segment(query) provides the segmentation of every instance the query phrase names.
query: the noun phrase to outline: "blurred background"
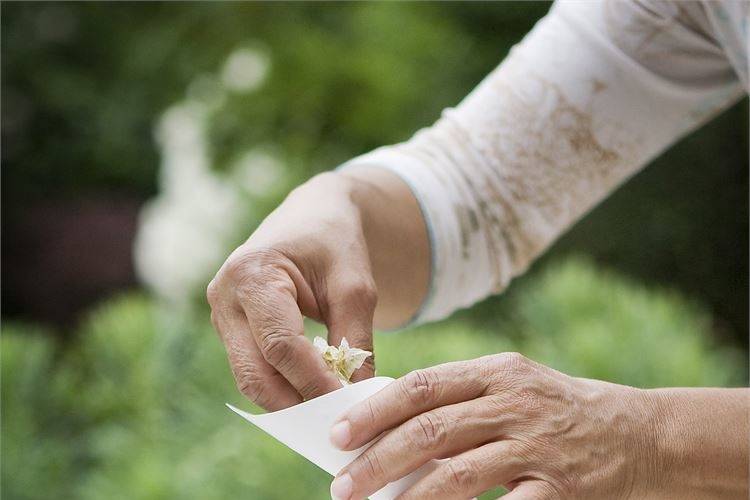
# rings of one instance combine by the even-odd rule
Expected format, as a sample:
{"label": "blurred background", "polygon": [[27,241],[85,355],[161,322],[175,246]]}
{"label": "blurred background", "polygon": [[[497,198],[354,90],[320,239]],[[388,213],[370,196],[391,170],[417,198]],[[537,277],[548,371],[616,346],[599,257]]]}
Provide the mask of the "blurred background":
{"label": "blurred background", "polygon": [[[2,495],[9,499],[64,498],[328,498],[328,476],[225,409],[224,401],[251,408],[235,389],[220,343],[212,331],[203,297],[206,284],[233,246],[244,239],[293,186],[362,152],[404,139],[436,119],[442,108],[456,104],[550,8],[547,2],[454,3],[2,3]],[[748,384],[748,107],[747,98],[702,129],[683,140],[584,219],[506,293],[440,323],[376,337],[380,374],[399,376],[414,368],[512,349],[568,373],[638,386],[739,386]],[[310,323],[311,336],[322,329]]]}

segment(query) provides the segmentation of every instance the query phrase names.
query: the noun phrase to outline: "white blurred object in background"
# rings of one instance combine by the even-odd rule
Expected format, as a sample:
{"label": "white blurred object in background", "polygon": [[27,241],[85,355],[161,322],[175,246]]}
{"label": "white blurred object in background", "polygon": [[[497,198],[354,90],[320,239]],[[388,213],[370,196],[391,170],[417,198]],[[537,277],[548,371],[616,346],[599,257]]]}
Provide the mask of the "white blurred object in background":
{"label": "white blurred object in background", "polygon": [[228,254],[237,237],[249,232],[253,215],[253,198],[262,196],[277,185],[285,167],[278,158],[262,147],[243,152],[231,165],[228,172],[221,173],[212,169],[208,133],[212,113],[219,112],[226,100],[226,90],[248,92],[259,88],[267,76],[270,60],[266,54],[256,49],[240,48],[231,53],[224,64],[220,77],[209,74],[198,75],[188,87],[186,99],[166,110],[158,121],[155,134],[161,156],[159,194],[143,208],[134,245],[135,267],[139,279],[161,297],[171,303],[182,304],[202,291]]}
{"label": "white blurred object in background", "polygon": [[238,92],[247,92],[255,90],[259,88],[265,80],[270,66],[270,62],[267,54],[256,48],[245,47],[236,50],[229,55],[223,67],[221,74],[221,78],[223,83],[227,89]]}

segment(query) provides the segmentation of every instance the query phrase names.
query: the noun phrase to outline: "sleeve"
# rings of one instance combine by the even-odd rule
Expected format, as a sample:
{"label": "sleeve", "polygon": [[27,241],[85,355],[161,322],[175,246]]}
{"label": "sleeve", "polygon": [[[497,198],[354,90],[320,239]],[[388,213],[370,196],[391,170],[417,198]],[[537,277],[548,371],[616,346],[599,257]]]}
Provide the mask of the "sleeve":
{"label": "sleeve", "polygon": [[405,143],[383,147],[345,163],[342,168],[360,165],[377,166],[393,171],[409,185],[419,203],[428,228],[432,261],[430,290],[415,319],[416,323],[440,319],[493,293],[499,293],[576,220],[668,146],[740,98],[745,93],[731,65],[711,33],[702,4],[688,2],[558,2],[493,72],[455,108],[445,110],[440,120]]}

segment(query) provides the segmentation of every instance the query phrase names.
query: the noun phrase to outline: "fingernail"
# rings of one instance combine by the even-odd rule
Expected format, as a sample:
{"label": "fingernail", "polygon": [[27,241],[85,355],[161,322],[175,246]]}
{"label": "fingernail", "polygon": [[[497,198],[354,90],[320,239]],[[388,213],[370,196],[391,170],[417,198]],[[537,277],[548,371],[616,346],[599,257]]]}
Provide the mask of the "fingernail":
{"label": "fingernail", "polygon": [[330,488],[331,496],[334,500],[349,500],[352,494],[352,481],[351,476],[347,473],[343,474],[343,475],[336,477],[332,483]]}
{"label": "fingernail", "polygon": [[333,425],[330,431],[330,439],[333,445],[340,449],[344,449],[351,441],[351,427],[348,420],[343,420]]}

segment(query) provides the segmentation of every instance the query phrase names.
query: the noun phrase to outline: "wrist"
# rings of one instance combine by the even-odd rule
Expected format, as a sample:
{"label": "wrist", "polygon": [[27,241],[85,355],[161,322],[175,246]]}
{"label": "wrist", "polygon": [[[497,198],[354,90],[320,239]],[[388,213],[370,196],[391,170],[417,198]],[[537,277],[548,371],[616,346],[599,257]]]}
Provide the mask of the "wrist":
{"label": "wrist", "polygon": [[595,437],[590,444],[598,449],[606,459],[594,466],[597,471],[596,479],[600,486],[597,496],[606,498],[635,499],[659,497],[654,493],[661,488],[666,478],[661,473],[663,468],[655,452],[660,439],[658,423],[661,419],[652,402],[648,391],[632,387],[595,380],[580,378],[585,387],[586,397],[586,406],[593,411],[589,415],[597,429]]}
{"label": "wrist", "polygon": [[663,457],[658,452],[661,446],[662,434],[661,423],[663,419],[660,406],[655,405],[652,397],[648,390],[608,383],[600,388],[598,380],[596,393],[602,398],[596,406],[600,409],[599,418],[604,425],[602,439],[613,443],[615,447],[608,462],[613,469],[609,470],[612,487],[607,496],[615,498],[658,498],[664,495],[659,493],[668,489],[670,469],[663,461]]}
{"label": "wrist", "polygon": [[634,466],[638,480],[634,481],[632,498],[666,498],[675,493],[675,487],[681,486],[675,482],[675,467],[678,463],[681,452],[679,448],[681,443],[674,440],[674,434],[669,423],[674,421],[672,414],[673,409],[664,395],[648,389],[633,389],[631,396],[631,403],[634,409],[634,426],[633,430],[634,442],[638,443]]}
{"label": "wrist", "polygon": [[650,489],[643,497],[673,498],[678,497],[702,497],[731,498],[748,497],[748,440],[750,433],[748,426],[748,393],[746,389],[684,388],[665,388],[640,391],[646,410],[644,414],[644,430],[653,449],[646,461],[653,471]]}
{"label": "wrist", "polygon": [[377,166],[359,165],[336,171],[348,182],[349,196],[358,211],[371,262],[373,275],[377,286],[379,300],[374,319],[377,328],[392,329],[402,326],[411,320],[427,295],[430,273],[430,249],[425,221],[418,203],[410,188],[399,176],[388,170]]}
{"label": "wrist", "polygon": [[343,171],[338,170],[321,173],[311,178],[297,189],[313,199],[336,199],[342,206],[346,206],[356,214],[360,221],[363,233],[366,227],[373,226],[373,219],[377,217],[377,209],[385,200],[386,193],[379,189],[377,184],[367,177],[369,169],[356,168]]}

